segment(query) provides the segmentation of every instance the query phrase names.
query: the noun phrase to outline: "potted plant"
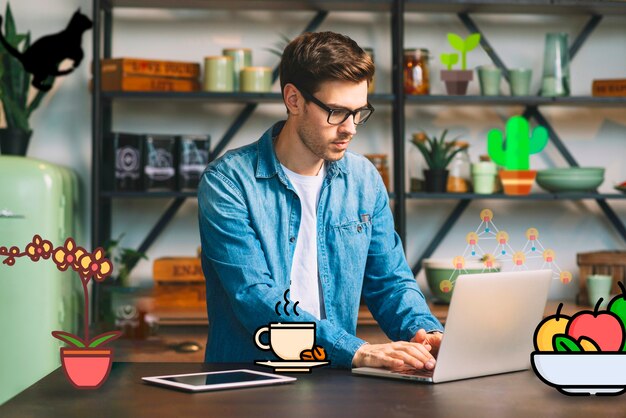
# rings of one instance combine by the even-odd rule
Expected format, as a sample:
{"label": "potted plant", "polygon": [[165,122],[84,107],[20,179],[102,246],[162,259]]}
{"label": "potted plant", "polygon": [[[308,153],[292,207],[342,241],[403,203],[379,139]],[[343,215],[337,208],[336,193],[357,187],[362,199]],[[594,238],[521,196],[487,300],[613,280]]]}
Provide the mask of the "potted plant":
{"label": "potted plant", "polygon": [[453,70],[452,67],[458,62],[459,56],[455,53],[441,53],[440,58],[441,62],[446,66],[446,70],[441,70],[441,78],[445,83],[448,95],[466,95],[468,83],[473,79],[473,70],[467,70],[467,63],[466,56],[468,52],[476,48],[480,41],[480,33],[470,34],[465,40],[455,33],[448,33],[447,38],[451,46],[461,53],[461,70]]}
{"label": "potted plant", "polygon": [[425,188],[427,192],[446,192],[448,173],[447,166],[456,154],[460,152],[462,148],[455,148],[455,142],[445,142],[445,138],[449,130],[444,130],[439,139],[435,136],[429,137],[423,132],[414,135],[411,141],[419,150],[422,154],[429,168],[424,170]]}
{"label": "potted plant", "polygon": [[[2,104],[7,127],[0,129],[0,153],[7,155],[25,155],[32,132],[29,122],[29,119],[33,112],[40,104],[47,92],[40,90],[29,100],[32,76],[24,68],[21,62],[7,51],[5,47],[0,42],[0,100]],[[18,34],[9,3],[7,2],[6,10],[4,16],[4,37],[9,44],[22,53],[30,48],[30,32],[23,34]],[[55,77],[51,76],[46,81],[49,85],[54,81]]]}
{"label": "potted plant", "polygon": [[98,248],[92,253],[78,246],[72,238],[68,238],[62,246],[54,248],[50,241],[42,239],[39,235],[35,235],[31,243],[27,245],[23,251],[16,246],[8,247],[0,247],[0,256],[6,257],[2,263],[11,266],[15,265],[16,258],[27,257],[34,262],[51,259],[60,271],[65,271],[69,268],[77,272],[81,280],[84,298],[84,337],[62,331],[53,331],[52,336],[66,343],[69,347],[60,348],[61,365],[66,376],[73,386],[79,389],[95,389],[101,386],[106,380],[111,370],[113,350],[101,346],[120,337],[121,331],[106,332],[90,338],[89,333],[89,303],[88,284],[92,278],[99,282],[103,281],[113,273],[113,265],[104,255],[104,249]]}
{"label": "potted plant", "polygon": [[529,194],[536,175],[536,170],[529,170],[529,158],[530,154],[538,153],[544,149],[548,141],[548,133],[544,127],[538,126],[530,133],[528,121],[522,115],[509,118],[506,124],[506,140],[501,130],[495,129],[488,132],[488,154],[495,163],[506,168],[499,173],[503,185],[505,194],[514,195],[524,195]]}

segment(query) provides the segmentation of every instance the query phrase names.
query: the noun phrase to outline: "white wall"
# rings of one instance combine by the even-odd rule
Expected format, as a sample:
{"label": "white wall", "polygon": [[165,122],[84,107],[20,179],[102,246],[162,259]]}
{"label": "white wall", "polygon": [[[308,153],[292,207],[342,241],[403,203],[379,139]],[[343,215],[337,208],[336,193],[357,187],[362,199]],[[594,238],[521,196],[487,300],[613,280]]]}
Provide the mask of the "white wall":
{"label": "white wall", "polygon": [[[281,40],[280,34],[294,37],[313,16],[314,12],[226,12],[155,10],[124,10],[115,12],[113,46],[113,55],[202,62],[203,56],[220,54],[223,47],[252,47],[254,65],[275,65],[278,58],[265,50]],[[494,209],[496,226],[511,232],[513,248],[524,245],[523,233],[530,225],[540,230],[543,244],[555,249],[559,266],[577,274],[576,252],[604,249],[625,249],[626,245],[601,215],[594,202],[522,202],[481,200],[473,202],[435,254],[436,257],[451,257],[463,251],[465,234],[478,226],[478,214],[483,207]],[[62,79],[32,120],[34,131],[29,156],[73,167],[81,177],[86,207],[80,218],[87,225],[80,241],[88,242],[88,190],[91,163],[90,98],[87,88],[91,50],[91,31],[82,39],[87,58],[76,73]],[[626,180],[626,169],[622,161],[626,153],[626,108],[546,108],[544,112],[582,166],[606,166],[606,179],[600,191],[611,192],[613,184]],[[114,130],[136,132],[171,133],[210,133],[216,143],[243,105],[192,102],[120,101],[114,105]],[[538,87],[541,71],[544,34],[549,31],[566,31],[573,38],[585,23],[585,17],[493,16],[474,17],[508,67],[529,66],[533,68],[533,87]],[[502,128],[505,118],[521,112],[523,108],[467,107],[411,107],[407,108],[407,139],[411,132],[424,129],[434,134],[448,127],[468,141],[473,159],[485,152],[486,131],[495,127]],[[571,69],[573,95],[588,95],[593,78],[623,78],[626,73],[626,18],[607,17],[573,61]],[[354,13],[331,13],[320,29],[338,31],[353,37],[360,45],[374,47],[377,66],[377,93],[389,92],[391,84],[390,18],[388,14]],[[163,256],[194,255],[199,242],[195,200],[190,199],[149,252],[150,261],[141,263],[133,273],[132,282],[146,284],[150,282],[152,260]],[[91,2],[86,0],[56,0],[44,3],[29,0],[12,3],[18,29],[31,28],[33,39],[61,29],[78,6],[91,15]],[[113,236],[126,232],[124,246],[138,246],[162,212],[168,200],[115,200]],[[409,201],[407,255],[412,265],[454,205],[455,201]],[[455,16],[410,14],[406,20],[406,47],[427,47],[435,55],[448,50],[445,38],[446,31],[467,34]],[[358,153],[391,152],[391,106],[378,104],[374,119],[359,134],[352,149]],[[255,140],[276,120],[284,116],[283,105],[263,103],[231,143],[232,148]],[[531,157],[531,167],[538,168],[565,165],[550,145],[542,154]],[[571,299],[576,291],[577,281],[567,286],[554,282],[551,298]],[[431,60],[431,90],[434,95],[444,92],[437,73],[441,67],[436,59]],[[468,67],[489,63],[489,58],[481,49],[468,55]],[[611,202],[619,217],[626,222],[626,205],[622,202]],[[478,92],[478,82],[470,84],[470,94]]]}

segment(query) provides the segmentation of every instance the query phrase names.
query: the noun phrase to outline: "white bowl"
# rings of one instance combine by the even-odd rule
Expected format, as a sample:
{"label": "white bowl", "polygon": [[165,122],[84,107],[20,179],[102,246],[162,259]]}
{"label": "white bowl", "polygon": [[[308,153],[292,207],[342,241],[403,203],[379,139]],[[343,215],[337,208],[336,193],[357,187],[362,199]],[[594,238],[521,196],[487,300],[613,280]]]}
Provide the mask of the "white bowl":
{"label": "white bowl", "polygon": [[554,387],[565,394],[587,395],[594,394],[618,395],[626,391],[626,353],[560,353],[532,352],[531,357],[532,367],[539,378],[546,384]]}

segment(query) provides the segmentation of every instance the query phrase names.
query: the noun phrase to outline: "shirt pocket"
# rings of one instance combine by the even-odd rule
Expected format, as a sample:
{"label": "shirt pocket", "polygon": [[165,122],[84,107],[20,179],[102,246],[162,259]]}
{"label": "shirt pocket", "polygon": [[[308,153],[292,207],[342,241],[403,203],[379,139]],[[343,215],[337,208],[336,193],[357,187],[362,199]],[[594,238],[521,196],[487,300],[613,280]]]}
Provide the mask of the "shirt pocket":
{"label": "shirt pocket", "polygon": [[328,240],[328,244],[331,250],[331,258],[341,266],[339,270],[348,274],[358,272],[364,272],[372,231],[371,219],[365,222],[355,221],[351,221],[335,225],[330,228]]}

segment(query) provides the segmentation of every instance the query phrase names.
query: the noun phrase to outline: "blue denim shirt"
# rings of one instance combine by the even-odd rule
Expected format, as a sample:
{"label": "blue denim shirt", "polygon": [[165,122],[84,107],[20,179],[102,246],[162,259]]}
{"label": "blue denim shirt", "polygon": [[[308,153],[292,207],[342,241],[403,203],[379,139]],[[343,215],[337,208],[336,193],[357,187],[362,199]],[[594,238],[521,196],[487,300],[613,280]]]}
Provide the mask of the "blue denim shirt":
{"label": "blue denim shirt", "polygon": [[255,330],[272,322],[316,322],[316,345],[323,346],[333,367],[350,367],[355,352],[365,342],[355,336],[361,295],[378,323],[391,340],[410,340],[420,328],[442,331],[442,326],[431,313],[407,263],[399,237],[395,231],[387,193],[379,173],[367,159],[348,151],[341,160],[327,163],[327,173],[323,183],[318,206],[318,268],[326,315],[326,319],[318,320],[307,312],[298,310],[300,316],[284,314],[284,293],[290,286],[290,272],[299,228],[301,207],[294,189],[280,166],[274,151],[273,142],[285,123],[279,122],[267,131],[258,142],[228,152],[207,166],[200,183],[198,197],[203,270],[206,280],[207,307],[209,320],[208,337],[205,362],[248,362],[277,359],[272,353],[257,348],[254,339]]}

